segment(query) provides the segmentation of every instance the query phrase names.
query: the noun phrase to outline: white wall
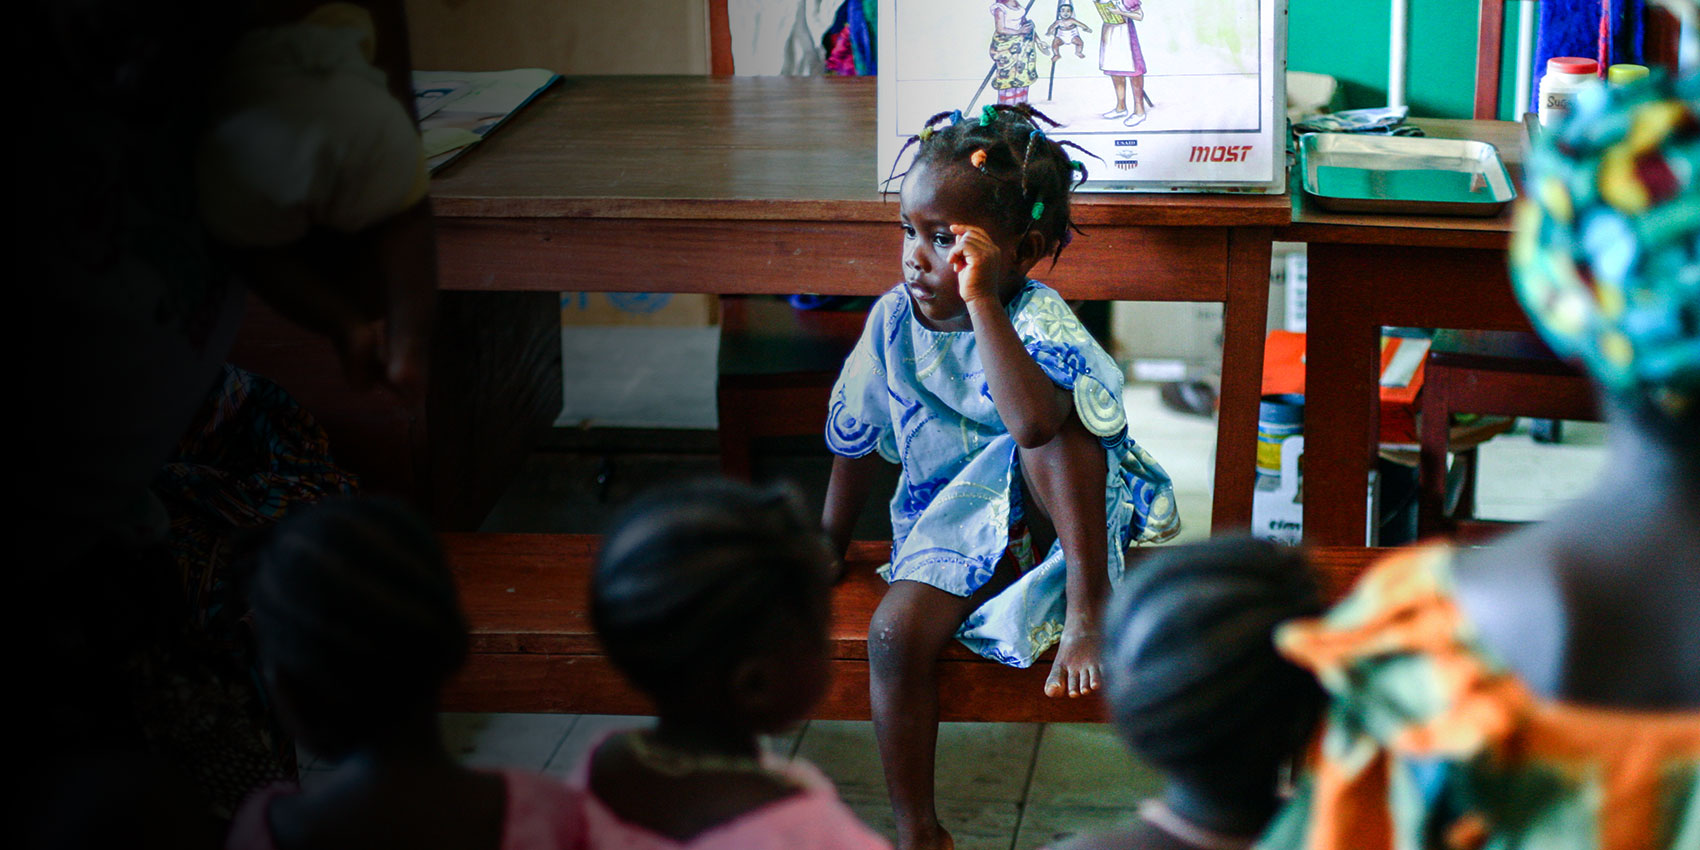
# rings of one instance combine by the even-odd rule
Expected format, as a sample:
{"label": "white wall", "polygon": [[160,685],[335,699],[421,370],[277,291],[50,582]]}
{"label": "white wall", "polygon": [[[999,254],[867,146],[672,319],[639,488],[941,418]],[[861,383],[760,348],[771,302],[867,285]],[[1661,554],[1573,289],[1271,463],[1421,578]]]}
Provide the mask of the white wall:
{"label": "white wall", "polygon": [[484,71],[523,67],[540,67],[568,75],[631,74],[706,74],[709,70],[706,2],[699,0],[405,0],[413,67],[428,70]]}

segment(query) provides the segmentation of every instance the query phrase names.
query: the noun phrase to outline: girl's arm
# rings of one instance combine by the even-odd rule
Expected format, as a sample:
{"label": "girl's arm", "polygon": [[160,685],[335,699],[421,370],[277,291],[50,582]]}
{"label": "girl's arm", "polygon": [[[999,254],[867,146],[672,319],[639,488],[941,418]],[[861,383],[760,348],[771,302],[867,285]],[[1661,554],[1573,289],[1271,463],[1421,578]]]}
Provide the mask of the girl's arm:
{"label": "girl's arm", "polygon": [[984,230],[972,226],[952,225],[959,238],[947,260],[958,268],[959,287],[969,314],[991,395],[1006,428],[1021,448],[1033,448],[1047,444],[1060,432],[1073,410],[1072,395],[1052,382],[1025,348],[997,294],[995,282],[1009,273],[1012,262]]}
{"label": "girl's arm", "polygon": [[821,525],[831,540],[834,556],[842,561],[848,547],[856,520],[865,504],[878,464],[884,460],[876,451],[857,458],[835,456],[826,494]]}

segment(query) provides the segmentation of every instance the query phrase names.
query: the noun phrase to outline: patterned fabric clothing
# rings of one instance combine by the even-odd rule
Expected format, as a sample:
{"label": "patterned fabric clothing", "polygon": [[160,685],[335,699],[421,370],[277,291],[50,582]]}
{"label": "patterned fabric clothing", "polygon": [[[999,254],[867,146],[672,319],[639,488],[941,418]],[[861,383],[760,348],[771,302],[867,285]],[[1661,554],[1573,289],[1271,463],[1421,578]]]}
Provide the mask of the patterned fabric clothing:
{"label": "patterned fabric clothing", "polygon": [[[956,636],[979,655],[1024,668],[1060,638],[1063,623],[1065,567],[1060,543],[1031,569],[1030,542],[1020,528],[1023,498],[1018,449],[995,408],[973,332],[934,332],[915,319],[909,293],[900,284],[878,301],[832,392],[826,438],[830,450],[842,456],[859,457],[874,452],[903,467],[902,479],[890,505],[894,549],[887,579],[919,581],[967,597],[990,580],[999,561],[1012,545],[1025,572],[1016,582],[972,613]],[[1167,540],[1180,531],[1169,475],[1128,434],[1120,369],[1093,339],[1056,291],[1030,280],[1007,307],[1016,332],[1035,361],[1058,386],[1073,393],[1076,416],[1106,447],[1107,475],[1101,486],[1106,504],[1109,576],[1113,585],[1120,582],[1126,546]]]}
{"label": "patterned fabric clothing", "polygon": [[1277,645],[1292,659],[1316,672],[1333,697],[1320,757],[1299,797],[1276,820],[1258,847],[1321,850],[1396,848],[1595,850],[1700,847],[1700,713],[1654,712],[1591,708],[1538,698],[1484,649],[1457,602],[1449,548],[1431,547],[1402,551],[1368,571],[1351,595],[1323,618],[1289,623],[1277,633]]}
{"label": "patterned fabric clothing", "polygon": [[247,623],[246,591],[231,569],[233,541],[241,532],[267,525],[328,496],[353,494],[358,481],[333,461],[323,429],[276,384],[227,365],[221,382],[209,396],[175,453],[152,485],[170,517],[169,552],[175,564],[180,618],[160,640],[135,649],[128,664],[137,718],[148,741],[194,779],[219,815],[228,816],[247,792],[269,781],[295,777],[295,744],[276,723],[261,682]]}
{"label": "patterned fabric clothing", "polygon": [[[996,90],[1019,89],[1029,87],[1038,78],[1037,63],[1037,41],[1032,31],[1017,33],[994,33],[989,48],[989,54],[995,66],[990,85]],[[1006,7],[999,3],[993,7],[994,17],[1000,14],[1015,15]]]}

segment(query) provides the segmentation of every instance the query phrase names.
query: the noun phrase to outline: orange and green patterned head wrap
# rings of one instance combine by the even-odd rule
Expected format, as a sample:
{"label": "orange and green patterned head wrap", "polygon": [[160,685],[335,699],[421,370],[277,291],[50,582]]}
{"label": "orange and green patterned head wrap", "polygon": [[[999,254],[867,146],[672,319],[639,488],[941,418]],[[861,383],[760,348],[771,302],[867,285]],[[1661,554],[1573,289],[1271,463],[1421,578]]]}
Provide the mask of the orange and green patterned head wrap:
{"label": "orange and green patterned head wrap", "polygon": [[1700,401],[1700,117],[1700,75],[1673,80],[1659,75],[1622,87],[1602,87],[1583,94],[1571,119],[1543,134],[1528,161],[1525,198],[1520,202],[1511,261],[1516,294],[1536,327],[1558,354],[1580,360],[1606,392],[1637,406],[1643,400],[1668,416],[1682,415]]}

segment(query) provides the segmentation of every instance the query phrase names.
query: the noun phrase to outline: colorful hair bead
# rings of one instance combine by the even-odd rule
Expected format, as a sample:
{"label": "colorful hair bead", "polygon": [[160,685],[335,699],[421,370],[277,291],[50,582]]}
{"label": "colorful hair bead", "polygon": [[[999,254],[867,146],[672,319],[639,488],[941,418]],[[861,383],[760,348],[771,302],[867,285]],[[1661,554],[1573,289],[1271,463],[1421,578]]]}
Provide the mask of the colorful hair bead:
{"label": "colorful hair bead", "polygon": [[919,140],[925,142],[933,135],[934,131],[932,127],[928,126],[922,128],[918,135]]}
{"label": "colorful hair bead", "polygon": [[993,104],[985,104],[982,108],[978,123],[982,126],[990,126],[996,119],[996,110]]}
{"label": "colorful hair bead", "polygon": [[1034,221],[1040,219],[1043,214],[1045,207],[1044,203],[1041,201],[1035,201],[1031,211],[1031,216]]}
{"label": "colorful hair bead", "polygon": [[960,110],[953,110],[949,116],[950,123],[954,125],[962,120],[964,116]]}
{"label": "colorful hair bead", "polygon": [[970,156],[970,162],[973,167],[978,168],[982,168],[987,160],[987,152],[983,149],[976,149]]}

